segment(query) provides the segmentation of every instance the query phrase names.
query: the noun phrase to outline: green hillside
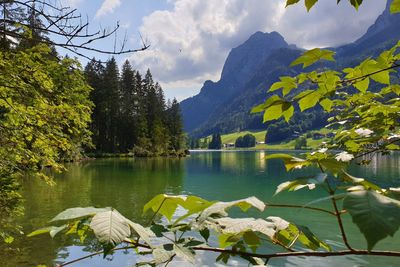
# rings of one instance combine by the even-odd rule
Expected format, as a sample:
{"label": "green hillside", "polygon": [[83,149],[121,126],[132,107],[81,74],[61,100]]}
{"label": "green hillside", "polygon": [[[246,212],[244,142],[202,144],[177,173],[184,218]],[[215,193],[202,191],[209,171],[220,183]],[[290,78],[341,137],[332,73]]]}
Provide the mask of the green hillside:
{"label": "green hillside", "polygon": [[[247,134],[251,134],[255,136],[257,142],[264,142],[265,138],[266,130],[261,131],[244,131],[232,133],[221,135],[221,139],[223,144],[235,143],[236,139]],[[294,139],[289,141],[273,144],[257,144],[255,147],[247,149],[254,150],[260,149],[275,150],[290,150],[294,149],[296,140]],[[322,142],[326,142],[330,141],[329,137],[316,140],[311,138],[307,138],[307,149],[315,149],[320,146]],[[322,128],[314,131],[310,131],[311,134],[316,133],[326,134],[330,132],[330,129]],[[206,137],[210,142],[211,136]],[[204,141],[204,137],[201,141],[202,142]],[[234,148],[228,148],[231,149],[236,149]]]}

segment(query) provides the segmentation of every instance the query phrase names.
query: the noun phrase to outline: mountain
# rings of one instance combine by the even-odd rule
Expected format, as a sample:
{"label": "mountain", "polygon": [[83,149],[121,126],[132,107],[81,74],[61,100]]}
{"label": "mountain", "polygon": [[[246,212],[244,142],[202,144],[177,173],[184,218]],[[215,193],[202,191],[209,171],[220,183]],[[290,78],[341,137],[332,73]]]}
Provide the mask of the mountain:
{"label": "mountain", "polygon": [[[222,71],[220,80],[216,82],[206,81],[198,94],[181,102],[185,130],[193,136],[204,136],[215,132],[224,133],[247,129],[265,129],[260,115],[250,114],[251,108],[264,101],[268,96],[265,91],[272,84],[277,81],[280,76],[295,75],[302,70],[298,68],[289,68],[290,63],[301,54],[302,50],[293,45],[289,45],[279,33],[275,32],[268,33],[256,32],[249,39],[239,46],[231,50],[226,60]],[[391,0],[389,0],[384,11],[362,37],[352,43],[331,49],[335,50],[337,62],[329,67],[338,67],[346,65],[353,65],[369,56],[374,55],[396,43],[400,38],[400,15],[391,15],[389,11]],[[315,120],[306,127],[317,127],[324,123],[323,118],[314,110],[317,115],[310,116]],[[302,123],[302,118],[298,118],[298,123]],[[304,126],[299,128],[304,130]]]}
{"label": "mountain", "polygon": [[217,108],[241,89],[250,79],[260,64],[264,62],[267,58],[275,49],[282,48],[286,48],[289,46],[281,35],[276,32],[268,33],[257,32],[241,45],[231,50],[223,67],[221,78],[218,82],[206,81],[201,89],[199,94],[193,97],[187,99],[181,102],[181,106],[184,117],[184,124],[186,132],[191,132],[208,119],[212,113]]}

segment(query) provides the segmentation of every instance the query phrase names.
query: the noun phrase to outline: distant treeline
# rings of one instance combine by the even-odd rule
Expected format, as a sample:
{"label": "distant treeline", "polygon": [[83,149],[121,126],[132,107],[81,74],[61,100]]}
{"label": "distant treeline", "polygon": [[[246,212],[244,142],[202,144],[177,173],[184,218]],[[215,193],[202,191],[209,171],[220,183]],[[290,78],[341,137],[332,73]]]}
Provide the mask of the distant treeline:
{"label": "distant treeline", "polygon": [[132,151],[138,156],[168,155],[181,153],[185,142],[180,106],[176,99],[166,102],[162,88],[158,83],[154,82],[149,69],[143,78],[139,71],[134,70],[128,60],[123,65],[120,73],[115,59],[111,58],[105,65],[94,59],[85,66],[85,75],[88,82],[93,89],[90,96],[94,104],[91,127],[94,148],[89,149],[89,152],[100,153],[124,153]]}

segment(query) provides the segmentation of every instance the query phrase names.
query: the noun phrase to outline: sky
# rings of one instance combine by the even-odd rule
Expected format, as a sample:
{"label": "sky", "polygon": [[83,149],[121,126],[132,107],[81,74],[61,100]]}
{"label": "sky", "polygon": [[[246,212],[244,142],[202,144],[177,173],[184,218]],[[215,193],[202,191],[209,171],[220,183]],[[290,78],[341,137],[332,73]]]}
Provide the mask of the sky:
{"label": "sky", "polygon": [[[126,36],[126,48],[140,48],[142,39],[151,46],[147,51],[115,57],[120,65],[128,59],[135,68],[143,73],[149,68],[153,75],[154,80],[159,81],[164,90],[167,98],[182,100],[198,93],[203,83],[207,80],[218,81],[225,61],[231,49],[241,44],[257,31],[267,32],[278,31],[289,44],[295,44],[299,47],[308,48],[336,46],[354,41],[363,35],[385,8],[386,0],[373,0],[365,1],[357,13],[346,0],[337,5],[335,0],[320,0],[308,14],[302,3],[285,8],[285,0],[92,0],[61,0],[66,4],[76,9],[90,21],[90,30],[115,26],[118,20],[121,30],[117,36],[97,43],[98,47],[113,49],[116,40],[119,45]],[[106,55],[88,53],[87,56],[99,58],[103,60],[107,59]]]}

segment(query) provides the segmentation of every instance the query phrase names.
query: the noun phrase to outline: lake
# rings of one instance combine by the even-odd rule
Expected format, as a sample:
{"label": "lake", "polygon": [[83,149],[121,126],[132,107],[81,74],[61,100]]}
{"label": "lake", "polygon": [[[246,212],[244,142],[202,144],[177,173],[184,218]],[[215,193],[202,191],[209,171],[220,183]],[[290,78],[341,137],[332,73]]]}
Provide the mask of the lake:
{"label": "lake", "polygon": [[[298,175],[302,175],[313,170],[301,170],[295,173],[286,173],[283,164],[278,160],[264,161],[265,154],[272,152],[256,151],[241,152],[228,151],[224,152],[195,152],[189,157],[181,159],[101,159],[68,165],[68,172],[56,176],[56,185],[51,187],[36,179],[26,178],[23,183],[23,195],[25,199],[25,216],[20,220],[26,234],[43,226],[58,213],[67,208],[81,206],[113,207],[129,218],[140,223],[147,223],[151,214],[142,216],[143,205],[154,196],[161,193],[175,194],[196,195],[209,200],[233,200],[251,196],[255,196],[266,202],[278,203],[304,204],[327,195],[324,191],[317,189],[310,191],[304,189],[294,192],[273,196],[278,184]],[[52,240],[47,234],[35,237],[16,240],[14,245],[18,250],[8,251],[0,250],[0,266],[5,267],[46,265],[51,267],[57,262],[65,262],[89,254],[90,249],[96,249],[92,241],[87,239],[84,247],[71,237],[58,236]],[[316,234],[337,249],[343,248],[335,218],[326,214],[300,209],[287,209],[267,208],[263,214],[252,209],[247,215],[256,217],[280,216],[289,221],[302,225],[307,225]],[[345,257],[272,259],[268,266],[400,266],[400,258],[347,256]],[[382,186],[400,187],[400,154],[394,154],[390,157],[375,157],[369,166],[363,167],[354,166],[350,172],[356,176],[371,178]],[[136,259],[131,252],[119,252],[105,259],[100,256],[84,260],[70,266],[134,266]],[[349,215],[344,215],[344,221],[352,246],[364,249],[367,244],[358,229],[351,222]],[[379,242],[376,249],[400,249],[400,234]],[[215,263],[216,254],[202,254],[195,266],[222,266]],[[248,266],[235,258],[228,266]],[[330,201],[317,203],[316,206],[331,209]],[[188,263],[178,261],[168,266],[189,266]]]}

